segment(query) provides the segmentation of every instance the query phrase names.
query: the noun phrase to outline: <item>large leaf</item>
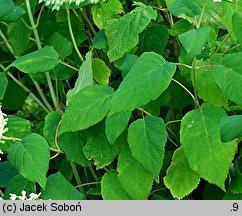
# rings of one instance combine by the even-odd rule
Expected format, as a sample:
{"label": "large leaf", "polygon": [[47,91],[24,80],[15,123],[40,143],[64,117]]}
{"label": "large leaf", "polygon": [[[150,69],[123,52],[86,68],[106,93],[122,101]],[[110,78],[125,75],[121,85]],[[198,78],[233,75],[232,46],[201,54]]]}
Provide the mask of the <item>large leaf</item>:
{"label": "large leaf", "polygon": [[8,83],[8,81],[5,75],[3,75],[5,74],[1,72],[0,75],[0,100],[2,100],[4,96]]}
{"label": "large leaf", "polygon": [[165,153],[165,146],[167,138],[166,128],[164,121],[160,118],[152,116],[147,116],[143,119],[139,119],[132,123],[129,128],[128,133],[128,141],[131,152],[133,157],[147,170],[153,175],[157,182],[159,182],[159,174],[162,167],[164,157]]}
{"label": "large leaf", "polygon": [[225,95],[233,102],[240,105],[242,104],[242,87],[240,83],[242,82],[242,77],[241,66],[242,66],[241,62],[242,56],[242,52],[238,52],[240,53],[235,53],[229,54],[222,58],[222,65],[216,65],[213,69],[212,75],[214,80],[220,88],[224,94]]}
{"label": "large leaf", "polygon": [[138,200],[143,200],[147,199],[150,193],[153,181],[153,176],[139,163],[138,163],[136,159],[132,157],[130,150],[127,143],[124,143],[120,155],[119,154],[118,165],[117,170],[119,174],[118,175],[121,187],[122,187],[131,199]]}
{"label": "large leaf", "polygon": [[105,128],[104,121],[87,130],[86,138],[86,144],[84,148],[83,147],[83,151],[86,157],[90,160],[94,160],[94,165],[96,165],[96,168],[99,169],[109,165],[119,153],[119,142],[117,142],[113,145],[111,145],[108,141],[106,136],[105,135]]}
{"label": "large leaf", "polygon": [[71,184],[70,184],[60,172],[58,172],[58,173],[50,175],[48,178],[47,183],[45,190],[42,190],[41,193],[41,199],[42,199],[49,200],[47,199],[56,200],[82,200],[84,199],[84,195],[80,192]]}
{"label": "large leaf", "polygon": [[130,198],[121,186],[116,171],[112,170],[110,171],[108,171],[102,178],[101,184],[102,192],[102,196],[104,200],[130,200]]}
{"label": "large leaf", "polygon": [[53,47],[47,46],[41,49],[25,55],[20,57],[16,60],[10,65],[17,68],[21,71],[27,73],[31,75],[35,75],[37,73],[43,73],[48,71],[54,68],[59,62],[59,56],[57,52],[55,51]]}
{"label": "large leaf", "polygon": [[58,139],[58,143],[61,149],[65,152],[67,160],[78,164],[84,166],[90,166],[90,163],[85,156],[83,152],[83,148],[85,144],[81,138],[80,133],[78,132],[69,132],[61,135]]}
{"label": "large leaf", "polygon": [[117,113],[109,116],[107,116],[105,123],[106,127],[105,129],[105,133],[110,144],[114,144],[114,143],[116,140],[121,134],[124,131],[128,124],[129,120],[131,116],[131,112],[125,112],[121,113]]}
{"label": "large leaf", "polygon": [[75,95],[72,98],[64,114],[62,119],[62,123],[59,134],[70,131],[76,131],[85,129],[101,121],[106,115],[109,111],[110,107],[110,100],[113,93],[112,87],[104,86],[88,86],[83,89]]}
{"label": "large leaf", "polygon": [[201,52],[205,44],[208,40],[211,30],[209,27],[202,27],[204,28],[194,29],[189,31],[182,34],[178,36],[181,43],[183,47],[186,51],[187,53],[186,57],[188,58],[192,58],[201,54]]}
{"label": "large leaf", "polygon": [[22,141],[14,144],[8,149],[8,158],[11,165],[23,176],[29,180],[33,182],[38,182],[43,189],[46,185],[46,174],[49,167],[50,153],[48,144],[44,138],[37,134],[31,134],[22,139]]}
{"label": "large leaf", "polygon": [[107,38],[107,42],[109,47],[108,54],[110,61],[114,61],[119,59],[124,56],[127,52],[131,51],[138,43],[139,38],[139,34],[143,31],[152,19],[155,20],[158,14],[150,6],[146,6],[140,2],[139,4],[140,6],[135,9],[131,12],[123,16],[122,18],[110,21],[106,27],[105,31]]}
{"label": "large leaf", "polygon": [[115,93],[111,101],[111,113],[130,111],[141,106],[146,104],[151,101],[159,97],[168,87],[175,72],[176,68],[175,64],[171,63],[166,63],[165,59],[161,56],[152,52],[150,53],[144,53],[135,63],[120,85],[118,89]]}
{"label": "large leaf", "polygon": [[221,118],[226,116],[225,112],[220,108],[215,107],[208,105],[204,105],[201,109],[192,111],[186,114],[182,120],[180,134],[182,146],[186,156],[191,168],[196,172],[203,178],[225,190],[224,182],[227,177],[230,166],[237,148],[236,142],[222,143],[220,139],[220,122]]}
{"label": "large leaf", "polygon": [[123,12],[123,8],[122,5],[119,0],[107,0],[109,1],[100,0],[98,4],[94,5],[91,9],[93,19],[94,23],[98,26],[99,29],[101,29],[105,28],[109,20],[110,21],[112,19],[118,18],[118,14],[120,14]]}
{"label": "large leaf", "polygon": [[242,22],[241,24],[242,16],[242,12],[240,12],[236,11],[233,15],[232,19],[233,29],[237,38],[238,41],[241,45],[242,43]]}
{"label": "large leaf", "polygon": [[170,8],[170,10],[175,16],[179,17],[183,17],[185,16],[190,17],[194,17],[200,14],[201,10],[202,9],[191,0],[177,0],[173,2]]}
{"label": "large leaf", "polygon": [[78,74],[78,77],[75,84],[74,88],[69,91],[67,95],[67,104],[69,103],[72,97],[76,94],[81,91],[81,89],[85,88],[87,86],[93,85],[93,78],[92,61],[92,51],[91,51],[87,53],[85,62],[83,62]]}
{"label": "large leaf", "polygon": [[224,142],[228,142],[234,140],[234,139],[242,137],[242,115],[232,115],[234,116],[225,117],[221,119],[220,130],[221,128],[221,140]]}
{"label": "large leaf", "polygon": [[25,12],[25,10],[19,6],[15,6],[13,2],[13,0],[0,0],[0,21],[11,22],[9,21],[14,21],[18,20],[20,16],[22,16]]}
{"label": "large leaf", "polygon": [[172,162],[167,171],[167,173],[165,177],[164,178],[164,183],[166,187],[170,189],[172,195],[177,198],[180,199],[184,198],[185,196],[189,194],[198,186],[200,179],[199,174],[198,174],[191,169],[188,162],[183,150],[180,146],[174,153],[172,160]]}

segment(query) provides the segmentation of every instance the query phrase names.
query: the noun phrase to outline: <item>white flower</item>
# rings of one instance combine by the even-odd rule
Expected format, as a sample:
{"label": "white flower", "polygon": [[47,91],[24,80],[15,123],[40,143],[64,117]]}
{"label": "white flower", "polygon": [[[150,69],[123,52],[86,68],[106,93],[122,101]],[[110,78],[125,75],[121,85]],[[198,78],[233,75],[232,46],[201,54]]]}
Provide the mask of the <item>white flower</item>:
{"label": "white flower", "polygon": [[[53,10],[59,10],[60,8],[64,3],[68,4],[75,3],[78,7],[80,4],[81,3],[85,2],[85,0],[39,0],[39,3],[44,2],[45,2],[46,7],[47,6],[51,4],[52,5],[53,5],[52,11]],[[90,0],[90,4],[95,4],[99,2],[99,0]]]}
{"label": "white flower", "polygon": [[26,191],[22,190],[21,192],[22,196],[18,196],[18,199],[21,200],[26,200]]}
{"label": "white flower", "polygon": [[213,2],[222,2],[222,0],[213,0]]}
{"label": "white flower", "polygon": [[[0,148],[0,155],[4,154],[3,153],[3,152]],[[0,160],[1,162],[1,157]]]}
{"label": "white flower", "polygon": [[0,196],[0,200],[3,200],[2,196],[1,198]]}
{"label": "white flower", "polygon": [[4,142],[5,141],[1,141],[1,137],[2,137],[4,133],[8,131],[8,128],[5,127],[7,124],[8,119],[4,117],[7,115],[3,113],[1,109],[1,105],[0,107],[0,142]]}
{"label": "white flower", "polygon": [[15,194],[11,194],[10,192],[9,196],[10,194],[10,200],[16,200],[17,199],[17,195]]}
{"label": "white flower", "polygon": [[42,193],[36,194],[32,193],[28,196],[30,197],[26,200],[38,200],[41,194]]}

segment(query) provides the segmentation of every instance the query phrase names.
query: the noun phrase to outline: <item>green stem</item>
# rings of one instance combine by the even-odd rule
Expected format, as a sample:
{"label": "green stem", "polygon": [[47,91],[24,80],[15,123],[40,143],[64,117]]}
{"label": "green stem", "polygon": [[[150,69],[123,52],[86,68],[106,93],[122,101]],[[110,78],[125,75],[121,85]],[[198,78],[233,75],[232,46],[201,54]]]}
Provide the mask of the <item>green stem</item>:
{"label": "green stem", "polygon": [[180,123],[182,121],[180,120],[171,120],[173,121],[166,122],[166,126],[168,126],[170,124],[176,123]]}
{"label": "green stem", "polygon": [[98,178],[92,166],[90,167],[89,168],[89,169],[91,173],[95,180],[96,181],[98,181]]}
{"label": "green stem", "polygon": [[136,108],[147,115],[151,116],[153,114],[151,114],[142,108]]}
{"label": "green stem", "polygon": [[49,113],[50,111],[52,111],[47,108],[46,107],[42,102],[42,101],[37,98],[24,84],[20,82],[9,72],[6,74],[17,84],[26,92],[29,93],[29,94],[43,109],[44,110],[48,113]]}
{"label": "green stem", "polygon": [[[75,178],[77,183],[77,185],[82,185],[82,183],[79,175],[75,164],[72,162],[70,162],[71,167]],[[82,187],[78,187],[80,192],[83,192],[81,193],[85,194],[84,188]]]}
{"label": "green stem", "polygon": [[[29,0],[25,0],[27,11],[31,25],[34,35],[38,49],[41,49],[42,47],[39,35],[37,30],[37,26],[35,23],[31,8]],[[56,99],[55,92],[54,94],[54,89],[52,84],[49,72],[45,72],[47,81],[51,96],[53,103],[56,109],[58,109],[58,103]],[[39,84],[32,79],[34,81],[34,85],[35,85],[43,101],[49,108],[51,107],[49,104],[47,100],[42,92],[41,87],[40,89]]]}
{"label": "green stem", "polygon": [[77,185],[76,188],[79,188],[80,187],[92,185],[101,184],[101,182],[89,182],[91,183],[80,184],[82,185]]}
{"label": "green stem", "polygon": [[72,27],[71,23],[70,12],[69,5],[70,4],[66,3],[66,8],[67,18],[68,26],[70,34],[74,48],[76,52],[79,57],[81,62],[84,62],[84,59],[81,54],[79,50],[74,36]]}
{"label": "green stem", "polygon": [[61,154],[64,154],[64,152],[59,149],[54,148],[50,147],[48,148],[53,152]]}
{"label": "green stem", "polygon": [[12,47],[3,33],[1,29],[0,30],[0,36],[3,40],[3,41],[13,56],[14,56],[14,52]]}
{"label": "green stem", "polygon": [[192,70],[193,84],[194,92],[195,102],[195,106],[200,107],[198,100],[197,87],[196,71],[196,57],[195,57],[192,64]]}
{"label": "green stem", "polygon": [[86,13],[81,7],[80,10],[82,16],[88,25],[94,35],[98,34],[97,33],[93,26]]}
{"label": "green stem", "polygon": [[201,13],[198,24],[197,23],[197,28],[200,28],[202,21],[205,11],[206,5],[207,0],[204,0],[204,2]]}
{"label": "green stem", "polygon": [[21,139],[13,137],[0,136],[0,140],[3,140],[17,142],[21,142]]}

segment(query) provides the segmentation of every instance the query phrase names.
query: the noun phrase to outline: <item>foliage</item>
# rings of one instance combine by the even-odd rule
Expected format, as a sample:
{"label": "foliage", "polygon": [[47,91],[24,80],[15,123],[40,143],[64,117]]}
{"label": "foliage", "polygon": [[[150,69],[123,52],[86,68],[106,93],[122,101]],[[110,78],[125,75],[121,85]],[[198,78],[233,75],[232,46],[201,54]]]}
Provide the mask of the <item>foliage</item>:
{"label": "foliage", "polygon": [[163,0],[141,1],[116,0],[54,1],[46,7],[47,1],[27,0],[0,0],[0,104],[1,110],[0,156],[0,196],[6,199],[79,199],[129,200],[160,199],[240,199],[242,195],[242,152],[241,148],[242,134],[242,46],[242,1],[230,1],[214,2],[210,0]]}

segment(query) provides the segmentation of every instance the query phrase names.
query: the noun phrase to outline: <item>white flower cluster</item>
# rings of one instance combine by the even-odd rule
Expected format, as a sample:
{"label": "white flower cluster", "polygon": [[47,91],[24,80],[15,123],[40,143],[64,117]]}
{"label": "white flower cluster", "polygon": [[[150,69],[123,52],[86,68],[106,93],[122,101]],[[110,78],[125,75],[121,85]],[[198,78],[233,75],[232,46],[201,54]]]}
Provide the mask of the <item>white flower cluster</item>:
{"label": "white flower cluster", "polygon": [[[45,2],[46,7],[47,6],[50,5],[54,5],[52,9],[53,10],[58,10],[60,9],[60,5],[61,7],[64,3],[68,4],[75,3],[77,6],[81,4],[79,3],[82,3],[86,1],[84,0],[39,0],[39,3],[44,2]],[[90,4],[95,4],[99,2],[99,0],[90,0],[90,2],[89,0]]]}
{"label": "white flower cluster", "polygon": [[222,0],[213,0],[213,2],[222,2]]}
{"label": "white flower cluster", "polygon": [[1,109],[1,105],[0,107],[0,142],[4,143],[2,142],[5,142],[1,140],[1,136],[2,137],[4,133],[8,131],[8,128],[5,127],[7,124],[8,119],[4,117],[7,115],[3,113]]}
{"label": "white flower cluster", "polygon": [[[3,153],[3,152],[0,148],[0,155],[4,154]],[[0,160],[1,162],[1,157]]]}
{"label": "white flower cluster", "polygon": [[11,194],[10,192],[10,200],[39,200],[39,198],[41,194],[42,193],[37,194],[33,193],[30,193],[29,197],[26,196],[26,191],[22,190],[21,194],[23,195],[19,196],[15,195],[17,194]]}

